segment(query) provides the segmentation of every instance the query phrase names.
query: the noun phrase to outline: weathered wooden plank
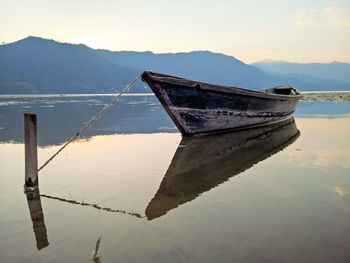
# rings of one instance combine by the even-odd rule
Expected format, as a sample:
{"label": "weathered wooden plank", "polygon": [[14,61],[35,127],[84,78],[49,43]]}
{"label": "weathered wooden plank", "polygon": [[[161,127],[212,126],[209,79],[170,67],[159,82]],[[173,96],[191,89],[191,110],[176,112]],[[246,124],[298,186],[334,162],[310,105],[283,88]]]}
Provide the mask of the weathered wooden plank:
{"label": "weathered wooden plank", "polygon": [[25,191],[30,191],[38,188],[38,177],[37,146],[37,115],[29,113],[24,113],[24,133],[25,155]]}

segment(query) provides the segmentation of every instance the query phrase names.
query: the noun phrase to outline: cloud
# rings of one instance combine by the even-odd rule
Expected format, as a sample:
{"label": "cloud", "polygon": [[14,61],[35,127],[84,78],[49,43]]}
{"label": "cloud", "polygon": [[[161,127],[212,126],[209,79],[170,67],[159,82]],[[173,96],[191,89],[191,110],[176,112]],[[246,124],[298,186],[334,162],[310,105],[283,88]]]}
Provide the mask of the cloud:
{"label": "cloud", "polygon": [[346,191],[340,187],[334,187],[333,190],[333,192],[337,193],[339,196],[344,196],[348,194],[350,192]]}
{"label": "cloud", "polygon": [[278,49],[274,47],[270,47],[272,48],[265,48],[258,50],[259,52],[264,53],[269,53],[278,51]]}
{"label": "cloud", "polygon": [[307,9],[297,13],[296,15],[297,21],[294,23],[298,26],[319,27],[350,27],[350,8],[342,8],[332,6],[334,7],[328,7],[321,9]]}
{"label": "cloud", "polygon": [[327,168],[334,168],[339,167],[343,168],[348,169],[350,168],[350,150],[307,150],[309,151],[291,152],[288,153],[288,164],[293,164],[301,167],[305,167],[309,166],[310,167],[322,169]]}
{"label": "cloud", "polygon": [[257,50],[258,52],[263,53],[275,53],[275,55],[282,54],[287,54],[290,52],[287,50],[282,50],[275,47],[267,47],[269,48],[264,48]]}

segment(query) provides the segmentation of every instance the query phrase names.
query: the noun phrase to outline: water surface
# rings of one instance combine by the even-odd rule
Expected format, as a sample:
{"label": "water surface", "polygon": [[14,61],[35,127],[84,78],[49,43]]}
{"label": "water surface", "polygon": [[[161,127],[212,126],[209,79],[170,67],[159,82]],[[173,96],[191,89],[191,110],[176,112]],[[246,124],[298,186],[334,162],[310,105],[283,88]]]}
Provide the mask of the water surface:
{"label": "water surface", "polygon": [[102,236],[99,252],[100,262],[348,262],[350,258],[350,172],[350,102],[304,102],[299,104],[295,121],[278,126],[194,139],[183,139],[154,96],[140,96],[124,97],[87,131],[85,137],[73,143],[39,173],[41,199],[29,200],[23,192],[24,175],[23,112],[38,112],[39,166],[111,98],[98,96],[72,97],[60,97],[0,98],[0,159],[2,190],[0,202],[0,242],[1,262],[90,262],[97,238]]}

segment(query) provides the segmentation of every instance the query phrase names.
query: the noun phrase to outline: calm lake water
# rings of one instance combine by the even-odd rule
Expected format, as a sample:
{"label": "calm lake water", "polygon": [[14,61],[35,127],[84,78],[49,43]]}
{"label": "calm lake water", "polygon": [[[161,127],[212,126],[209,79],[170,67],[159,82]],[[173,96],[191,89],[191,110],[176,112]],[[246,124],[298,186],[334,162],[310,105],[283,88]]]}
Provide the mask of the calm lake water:
{"label": "calm lake water", "polygon": [[84,137],[71,144],[39,173],[41,199],[28,200],[23,191],[24,173],[23,112],[38,113],[39,166],[43,163],[88,120],[110,101],[112,97],[94,96],[10,97],[0,96],[0,159],[2,190],[0,202],[0,262],[93,262],[91,258],[99,236],[101,241],[98,253],[101,262],[350,262],[350,102],[301,102],[295,114],[295,121],[262,128],[194,139],[183,138],[154,96],[124,96],[84,133]]}

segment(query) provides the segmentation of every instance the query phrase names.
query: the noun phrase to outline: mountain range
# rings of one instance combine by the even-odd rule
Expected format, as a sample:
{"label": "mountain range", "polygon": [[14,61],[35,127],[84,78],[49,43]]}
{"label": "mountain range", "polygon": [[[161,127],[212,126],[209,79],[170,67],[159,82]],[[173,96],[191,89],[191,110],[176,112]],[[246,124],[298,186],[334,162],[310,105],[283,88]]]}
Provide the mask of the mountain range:
{"label": "mountain range", "polygon": [[266,72],[277,74],[285,74],[299,76],[297,75],[302,75],[309,76],[314,78],[323,79],[331,79],[341,81],[346,83],[350,83],[350,64],[346,63],[337,62],[327,63],[293,63],[284,61],[274,60],[265,60],[251,64],[253,66]]}
{"label": "mountain range", "polygon": [[[196,51],[185,53],[177,53],[155,54],[151,52],[113,51],[93,49],[81,44],[71,44],[35,37],[28,37],[13,43],[0,45],[0,94],[70,93],[114,93],[119,91],[123,88],[144,70],[152,70],[163,73],[207,82],[258,90],[288,83],[303,91],[312,90],[350,90],[350,64],[345,63],[313,64],[304,64],[270,61],[263,61],[249,65],[231,56],[207,51]],[[130,92],[151,92],[144,82],[138,81]]]}

